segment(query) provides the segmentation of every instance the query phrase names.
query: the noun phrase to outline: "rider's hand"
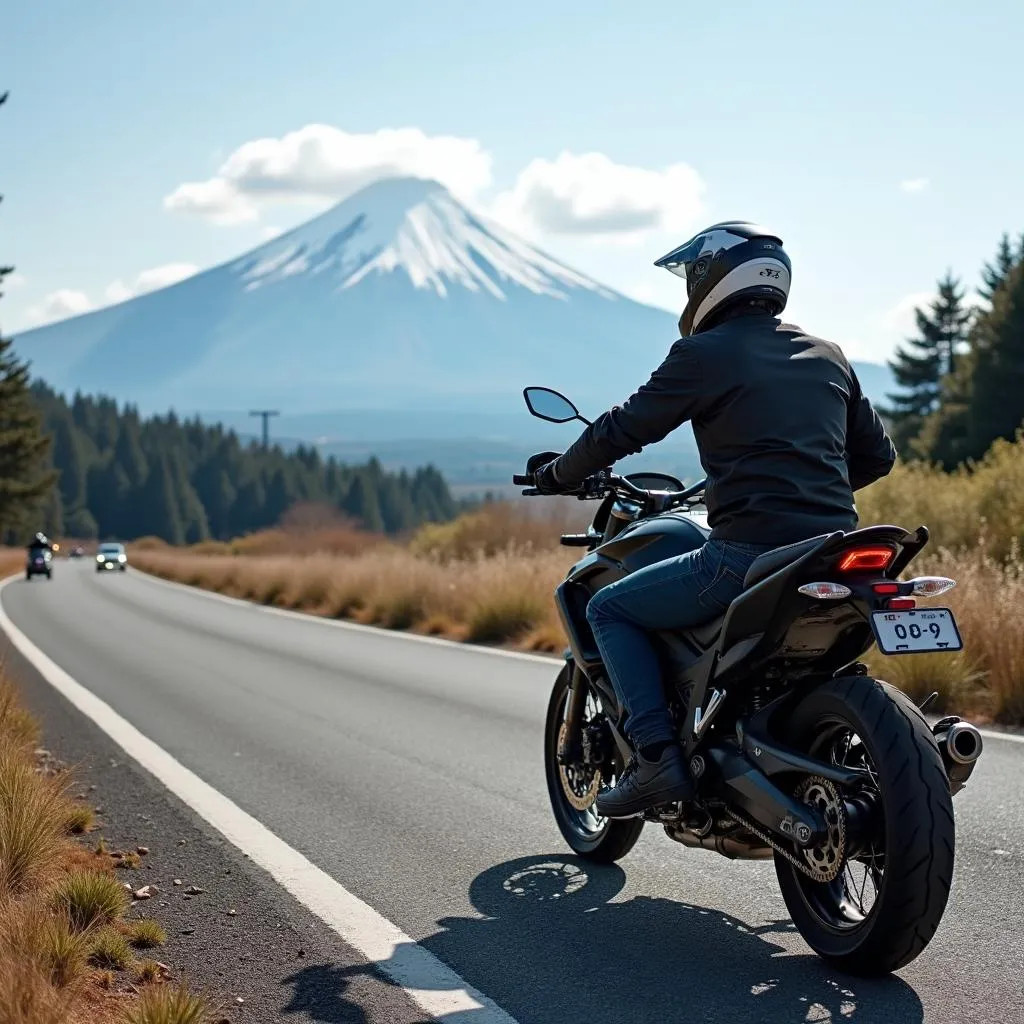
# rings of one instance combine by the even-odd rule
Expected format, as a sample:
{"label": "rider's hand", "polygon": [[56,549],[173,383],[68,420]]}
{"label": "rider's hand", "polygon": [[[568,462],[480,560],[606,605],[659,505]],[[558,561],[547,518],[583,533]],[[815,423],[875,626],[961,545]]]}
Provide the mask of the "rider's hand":
{"label": "rider's hand", "polygon": [[535,488],[543,495],[555,495],[564,493],[567,489],[565,485],[561,484],[556,477],[554,470],[555,460],[552,460],[534,471]]}
{"label": "rider's hand", "polygon": [[559,458],[561,453],[555,452],[542,452],[530,456],[527,461],[526,467],[527,473],[532,474],[544,466]]}

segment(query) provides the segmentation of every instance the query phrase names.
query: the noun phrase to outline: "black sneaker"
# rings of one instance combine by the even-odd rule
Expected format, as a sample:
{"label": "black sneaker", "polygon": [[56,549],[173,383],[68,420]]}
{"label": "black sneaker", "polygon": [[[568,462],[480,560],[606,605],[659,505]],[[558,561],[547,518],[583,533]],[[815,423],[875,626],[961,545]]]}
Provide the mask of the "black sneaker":
{"label": "black sneaker", "polygon": [[680,801],[687,802],[694,798],[694,787],[684,764],[681,748],[671,744],[663,752],[658,762],[645,760],[639,753],[635,753],[614,788],[602,791],[597,797],[596,810],[602,816],[610,818],[624,818],[634,816],[653,806]]}

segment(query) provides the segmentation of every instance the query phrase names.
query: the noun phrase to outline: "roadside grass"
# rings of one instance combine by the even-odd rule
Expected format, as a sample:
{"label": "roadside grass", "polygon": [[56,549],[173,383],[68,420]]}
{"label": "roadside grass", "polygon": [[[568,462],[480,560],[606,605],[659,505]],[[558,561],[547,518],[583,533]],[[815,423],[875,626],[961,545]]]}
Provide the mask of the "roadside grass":
{"label": "roadside grass", "polygon": [[122,917],[130,904],[130,898],[120,882],[111,874],[99,871],[80,871],[69,875],[58,882],[53,893],[53,904],[56,909],[67,914],[74,927],[83,930],[110,923]]}
{"label": "roadside grass", "polygon": [[[102,840],[90,847],[72,837],[93,826],[93,808],[68,794],[73,776],[39,746],[39,726],[19,703],[14,689],[0,669],[0,1024],[125,1024],[130,1020],[173,1023],[205,1020],[206,1010],[193,994],[165,981],[168,971],[160,964],[135,967],[132,946],[152,948],[166,942],[166,933],[155,920],[124,921],[130,898],[113,871],[115,862]],[[149,1016],[132,1017],[154,987],[161,993],[146,1004],[155,1008]]]}
{"label": "roadside grass", "polygon": [[114,928],[107,926],[99,930],[93,934],[89,955],[89,962],[96,967],[117,970],[123,970],[133,962],[132,952],[126,937]]}
{"label": "roadside grass", "polygon": [[150,949],[164,945],[167,939],[167,934],[163,927],[156,921],[152,919],[141,919],[136,921],[127,922],[127,928],[128,938],[132,946],[138,949]]}
{"label": "roadside grass", "polygon": [[194,992],[183,986],[174,987],[164,986],[148,987],[143,991],[135,1005],[128,1010],[125,1016],[126,1024],[201,1024],[208,1016],[207,1001],[202,995]]}

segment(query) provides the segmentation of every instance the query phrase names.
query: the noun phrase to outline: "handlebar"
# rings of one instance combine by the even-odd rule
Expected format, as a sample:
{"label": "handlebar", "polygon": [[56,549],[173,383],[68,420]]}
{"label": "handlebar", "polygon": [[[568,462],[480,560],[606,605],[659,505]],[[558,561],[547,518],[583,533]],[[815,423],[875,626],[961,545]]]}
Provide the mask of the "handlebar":
{"label": "handlebar", "polygon": [[[677,491],[651,491],[640,487],[624,477],[607,470],[602,470],[584,480],[570,495],[574,494],[581,500],[604,497],[610,491],[620,491],[632,497],[647,501],[656,493],[661,498],[666,507],[687,501],[704,492],[707,483],[706,478],[688,488]],[[512,476],[512,483],[516,486],[533,487],[535,480],[533,474],[517,474]],[[532,489],[522,492],[527,495],[536,495],[538,491]]]}

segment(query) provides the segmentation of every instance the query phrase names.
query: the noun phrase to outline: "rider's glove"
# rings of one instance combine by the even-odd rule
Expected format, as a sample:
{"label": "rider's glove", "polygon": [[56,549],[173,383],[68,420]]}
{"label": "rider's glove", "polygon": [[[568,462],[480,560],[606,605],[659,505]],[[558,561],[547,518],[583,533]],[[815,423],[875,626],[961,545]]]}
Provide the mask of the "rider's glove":
{"label": "rider's glove", "polygon": [[558,480],[554,469],[556,460],[552,460],[542,466],[534,472],[535,488],[543,495],[554,495],[564,493],[568,488]]}

